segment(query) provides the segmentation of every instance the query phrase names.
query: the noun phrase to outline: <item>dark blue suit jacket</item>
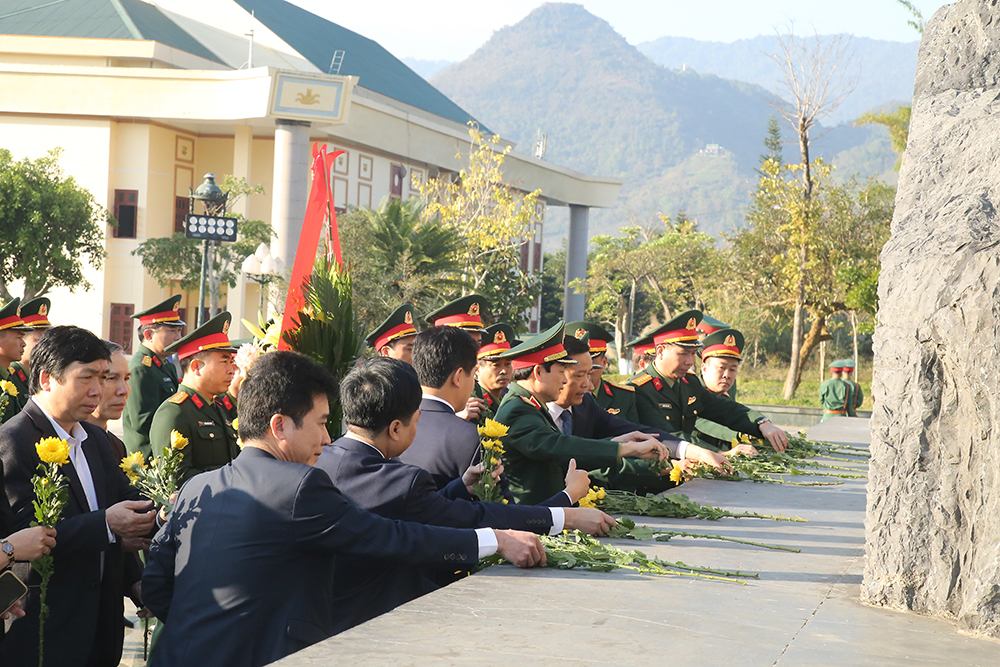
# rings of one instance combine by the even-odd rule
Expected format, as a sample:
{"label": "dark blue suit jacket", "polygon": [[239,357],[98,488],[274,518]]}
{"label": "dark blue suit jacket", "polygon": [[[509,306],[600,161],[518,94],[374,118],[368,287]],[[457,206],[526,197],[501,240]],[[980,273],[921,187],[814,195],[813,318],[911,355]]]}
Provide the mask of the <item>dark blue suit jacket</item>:
{"label": "dark blue suit jacket", "polygon": [[399,458],[402,462],[414,465],[430,473],[439,490],[452,481],[461,477],[477,458],[480,442],[476,424],[459,417],[446,405],[436,400],[423,398],[420,405],[421,413],[413,443]]}
{"label": "dark blue suit jacket", "polygon": [[[47,603],[51,612],[46,622],[45,665],[72,667],[83,664],[116,666],[120,662],[124,632],[122,618],[124,609],[123,598],[141,575],[141,566],[135,553],[122,553],[119,540],[112,544],[109,540],[105,509],[121,501],[141,499],[137,489],[131,486],[119,467],[106,431],[85,421],[82,425],[87,435],[82,447],[94,484],[99,509],[92,512],[74,465],[68,464],[59,467],[68,484],[67,504],[57,525],[57,544],[53,551],[54,573],[49,584]],[[8,516],[11,532],[29,527],[34,518],[33,502],[35,498],[31,480],[40,462],[34,446],[41,438],[56,436],[51,423],[34,400],[30,399],[23,410],[0,427],[0,454],[6,494],[12,511]],[[5,667],[37,665],[39,599],[38,594],[40,577],[28,563],[18,563],[13,570],[30,587],[24,605],[28,616],[13,623],[0,649],[0,663]]]}
{"label": "dark blue suit jacket", "polygon": [[474,564],[478,559],[478,541],[474,532],[392,521],[365,512],[344,498],[324,471],[310,466],[279,461],[261,449],[246,447],[234,461],[221,468],[195,476],[184,485],[168,521],[153,542],[143,581],[144,602],[165,624],[150,665],[264,665],[334,634],[336,616],[355,610],[334,608],[333,574],[336,555],[376,558],[447,569]]}
{"label": "dark blue suit jacket", "polygon": [[[350,438],[343,438],[326,447],[316,466],[328,473],[335,486],[351,501],[363,509],[387,518],[457,528],[482,528],[513,529],[547,533],[552,527],[551,511],[547,507],[510,505],[472,501],[459,478],[438,492],[430,474],[418,467],[383,457],[374,447]],[[381,559],[341,557],[336,564],[334,583],[336,594],[335,607],[339,610],[335,621],[338,632],[368,620],[454,580],[454,572],[431,572],[414,564],[400,564]]]}
{"label": "dark blue suit jacket", "polygon": [[[609,413],[599,405],[593,395],[588,393],[584,395],[582,404],[572,407],[573,419],[572,433],[576,436],[595,439],[608,439],[634,431],[638,431],[656,436],[674,454],[680,441],[677,436],[651,427],[627,421]],[[598,484],[643,495],[647,493],[658,493],[676,486],[667,476],[658,475],[650,470],[648,461],[629,458],[620,460],[618,468],[589,471],[593,481]]]}

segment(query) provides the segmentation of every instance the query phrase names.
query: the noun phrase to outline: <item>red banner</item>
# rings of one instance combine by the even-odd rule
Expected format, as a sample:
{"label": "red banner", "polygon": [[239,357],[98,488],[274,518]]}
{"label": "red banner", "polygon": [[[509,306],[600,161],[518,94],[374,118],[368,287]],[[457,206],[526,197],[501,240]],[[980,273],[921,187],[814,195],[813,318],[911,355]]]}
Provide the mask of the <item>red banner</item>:
{"label": "red banner", "polygon": [[[346,151],[337,151],[327,154],[327,145],[317,142],[313,144],[312,184],[295,257],[287,295],[281,329],[282,333],[294,328],[293,319],[304,306],[303,287],[305,281],[312,273],[314,266],[324,219],[330,218],[328,254],[331,250],[337,263],[342,265],[342,258],[330,179],[331,168],[335,159]],[[279,338],[279,349],[287,351],[288,347],[283,338]]]}

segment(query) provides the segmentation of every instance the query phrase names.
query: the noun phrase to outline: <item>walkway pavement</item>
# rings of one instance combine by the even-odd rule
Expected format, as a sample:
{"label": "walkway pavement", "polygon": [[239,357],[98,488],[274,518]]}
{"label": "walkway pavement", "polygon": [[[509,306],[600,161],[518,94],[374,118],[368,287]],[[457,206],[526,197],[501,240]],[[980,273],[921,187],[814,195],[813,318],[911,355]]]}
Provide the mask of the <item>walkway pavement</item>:
{"label": "walkway pavement", "polygon": [[[681,489],[694,500],[722,507],[806,518],[808,523],[777,522],[753,519],[724,519],[717,522],[647,518],[635,519],[648,526],[717,534],[799,548],[798,554],[724,542],[677,538],[668,543],[619,541],[620,545],[671,561],[759,573],[760,579],[741,585],[677,577],[642,576],[622,572],[600,573],[547,569],[519,570],[510,566],[494,567],[276,663],[285,667],[339,664],[413,666],[514,664],[724,666],[806,665],[996,667],[1000,662],[1000,643],[963,636],[949,622],[865,606],[858,602],[864,555],[865,480],[847,480],[840,486],[814,487],[695,480]],[[807,430],[810,438],[865,446],[869,439],[867,419],[835,418]]]}

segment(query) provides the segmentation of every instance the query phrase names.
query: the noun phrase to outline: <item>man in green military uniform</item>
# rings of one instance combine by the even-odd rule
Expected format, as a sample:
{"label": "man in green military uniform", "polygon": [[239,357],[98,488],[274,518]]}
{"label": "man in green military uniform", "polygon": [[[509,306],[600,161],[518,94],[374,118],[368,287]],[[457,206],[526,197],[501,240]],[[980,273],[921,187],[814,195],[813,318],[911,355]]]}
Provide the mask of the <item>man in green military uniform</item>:
{"label": "man in green military uniform", "polygon": [[644,368],[653,361],[655,354],[655,345],[651,334],[647,334],[636,338],[625,344],[625,348],[632,350],[631,354],[632,368],[636,372]]}
{"label": "man in green military uniform", "polygon": [[483,402],[476,424],[483,425],[486,419],[494,419],[497,410],[513,378],[513,370],[510,360],[500,356],[522,342],[516,338],[512,327],[505,323],[498,323],[486,328],[477,357],[477,380],[472,394]]}
{"label": "man in green military uniform", "polygon": [[234,355],[236,349],[227,338],[231,315],[224,311],[166,349],[168,354],[177,353],[183,373],[178,391],[156,410],[150,430],[150,445],[156,454],[171,443],[171,432],[176,431],[189,440],[178,468],[181,483],[199,473],[218,468],[228,463],[239,454],[236,432],[226,414],[215,401],[216,397],[226,392],[235,372]]}
{"label": "man in green military uniform", "polygon": [[404,303],[391,313],[366,339],[367,344],[375,349],[378,355],[401,360],[407,363],[412,363],[412,354],[413,346],[417,333],[413,319],[413,305]]}
{"label": "man in green military uniform", "polygon": [[124,443],[130,453],[140,452],[148,461],[152,456],[149,434],[153,416],[162,403],[177,392],[178,380],[176,369],[167,359],[169,355],[165,350],[180,338],[185,323],[180,319],[177,308],[182,295],[174,295],[157,305],[131,316],[139,321],[138,336],[141,341],[129,362],[130,380],[130,391],[123,418]]}
{"label": "man in green military uniform", "polygon": [[842,379],[842,360],[835,360],[828,366],[832,377],[821,384],[819,390],[819,399],[824,410],[823,421],[835,416],[846,416],[848,412],[848,402],[851,397],[852,389],[850,385]]}
{"label": "man in green military uniform", "polygon": [[630,422],[638,422],[638,416],[635,404],[635,388],[628,385],[603,379],[603,374],[608,364],[607,350],[609,342],[614,341],[614,336],[601,326],[590,322],[578,321],[567,324],[565,330],[567,335],[588,343],[593,367],[591,374],[594,396],[598,405],[610,414]]}
{"label": "man in green military uniform", "polygon": [[[468,332],[480,347],[483,343],[483,335],[486,330],[483,325],[482,313],[484,309],[488,307],[488,301],[483,297],[475,294],[471,294],[452,301],[426,315],[425,319],[433,326],[450,326],[460,328]],[[478,422],[485,403],[482,399],[473,394],[469,399],[464,409],[455,413],[461,418],[474,422]]]}
{"label": "man in green military uniform", "polygon": [[[705,389],[719,396],[733,400],[730,393],[735,385],[745,343],[743,334],[736,329],[726,328],[714,331],[703,338],[701,356],[701,381]],[[738,438],[740,434],[727,427],[699,416],[696,422],[694,435],[700,443],[717,451],[723,451],[730,455],[740,454],[753,455],[758,453],[755,447],[745,444],[732,445],[733,439]],[[752,409],[748,413],[748,417],[755,422],[765,418],[763,414]]]}
{"label": "man in green military uniform", "polygon": [[677,435],[690,441],[699,416],[731,428],[735,431],[768,440],[777,452],[784,451],[788,443],[788,435],[765,418],[753,420],[747,407],[706,390],[696,376],[688,373],[695,361],[697,350],[701,347],[696,327],[701,318],[700,311],[692,310],[672,319],[652,332],[655,348],[655,358],[644,370],[636,374],[629,382],[635,387],[639,422]]}
{"label": "man in green military uniform", "polygon": [[863,403],[864,397],[860,384],[855,381],[853,377],[856,365],[853,359],[848,358],[842,361],[842,379],[851,387],[852,393],[852,400],[849,401],[847,407],[847,413],[849,417],[857,417],[856,410],[860,408]]}
{"label": "man in green military uniform", "polygon": [[565,366],[575,366],[579,363],[569,358],[563,346],[564,324],[560,322],[550,329],[526,340],[503,355],[512,361],[514,380],[497,413],[497,421],[510,427],[504,442],[505,449],[504,464],[513,494],[519,503],[537,504],[562,490],[565,476],[571,465],[583,469],[618,469],[622,458],[663,459],[668,455],[667,447],[652,437],[621,442],[609,439],[593,439],[573,436],[571,419],[567,419],[557,426],[545,404],[557,401],[563,387],[568,381]]}
{"label": "man in green military uniform", "polygon": [[0,380],[9,384],[4,391],[8,396],[6,406],[0,414],[0,423],[16,415],[23,407],[29,395],[27,385],[27,374],[22,370],[14,370],[11,365],[22,358],[25,347],[25,333],[31,329],[23,323],[19,313],[20,299],[16,297],[0,309]]}
{"label": "man in green military uniform", "polygon": [[37,297],[20,304],[20,316],[25,327],[29,327],[24,336],[25,348],[20,361],[16,361],[11,364],[11,380],[15,385],[19,393],[15,400],[18,406],[18,410],[23,409],[30,395],[27,378],[30,374],[30,358],[32,350],[42,336],[51,326],[48,317],[51,306],[50,300],[45,297]]}

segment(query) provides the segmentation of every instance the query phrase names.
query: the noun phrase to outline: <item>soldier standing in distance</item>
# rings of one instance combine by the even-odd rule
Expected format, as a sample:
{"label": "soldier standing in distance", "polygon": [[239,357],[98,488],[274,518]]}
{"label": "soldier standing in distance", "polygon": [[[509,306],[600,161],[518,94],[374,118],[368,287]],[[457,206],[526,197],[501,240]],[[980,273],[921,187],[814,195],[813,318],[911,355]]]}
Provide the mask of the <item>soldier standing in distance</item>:
{"label": "soldier standing in distance", "polygon": [[[483,297],[475,294],[471,294],[452,301],[426,315],[425,319],[433,326],[450,326],[460,328],[468,332],[480,347],[483,343],[483,335],[486,330],[483,325],[482,310],[488,307],[488,301]],[[472,422],[477,422],[485,405],[482,399],[472,395],[464,408],[456,413],[459,417]]]}
{"label": "soldier standing in distance", "polygon": [[850,385],[842,379],[842,360],[835,360],[828,366],[832,377],[821,384],[819,390],[819,399],[824,410],[823,421],[835,416],[847,416],[847,406],[851,391]]}
{"label": "soldier standing in distance", "polygon": [[498,356],[522,342],[515,338],[514,330],[509,324],[499,323],[488,327],[483,335],[483,342],[477,355],[477,381],[472,395],[484,402],[477,421],[479,425],[485,424],[485,419],[493,419],[503,397],[513,378],[513,372],[510,360]]}
{"label": "soldier standing in distance", "polygon": [[175,430],[187,439],[189,444],[178,467],[181,484],[199,473],[218,468],[232,461],[239,453],[236,432],[224,411],[214,400],[227,391],[235,372],[234,356],[235,350],[227,336],[231,318],[230,313],[224,311],[169,347],[167,353],[177,353],[184,374],[178,391],[160,406],[155,413],[150,430],[150,443],[154,451],[158,452],[171,443],[171,433]]}
{"label": "soldier standing in distance", "polygon": [[366,339],[367,344],[375,349],[377,355],[397,359],[412,364],[412,351],[417,331],[413,322],[413,305],[404,303],[391,313]]}
{"label": "soldier standing in distance", "polygon": [[12,364],[21,359],[25,348],[25,333],[31,329],[23,323],[19,313],[20,299],[15,298],[0,308],[0,380],[13,383],[16,390],[17,396],[10,395],[6,407],[0,415],[0,424],[16,415],[23,407],[29,395],[27,384],[27,374],[22,370],[18,371],[12,368]]}
{"label": "soldier standing in distance", "polygon": [[853,375],[856,365],[853,359],[848,358],[842,361],[842,379],[850,386],[852,393],[852,400],[848,402],[847,409],[847,415],[850,417],[857,417],[856,410],[860,408],[863,403],[864,395],[860,385],[853,379]]}
{"label": "soldier standing in distance", "polygon": [[124,440],[129,453],[141,452],[147,460],[152,456],[149,434],[153,416],[163,402],[177,392],[178,379],[175,367],[168,360],[167,348],[179,339],[186,324],[180,319],[177,308],[182,295],[174,295],[157,305],[132,316],[139,321],[138,336],[141,342],[130,360],[129,369],[131,375],[129,396],[123,418]]}

